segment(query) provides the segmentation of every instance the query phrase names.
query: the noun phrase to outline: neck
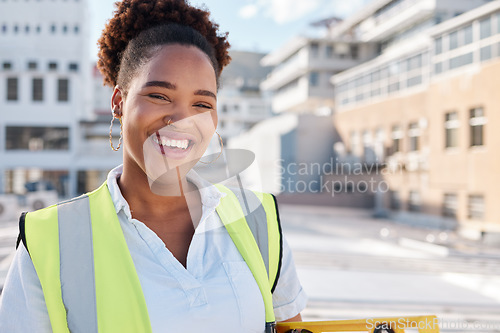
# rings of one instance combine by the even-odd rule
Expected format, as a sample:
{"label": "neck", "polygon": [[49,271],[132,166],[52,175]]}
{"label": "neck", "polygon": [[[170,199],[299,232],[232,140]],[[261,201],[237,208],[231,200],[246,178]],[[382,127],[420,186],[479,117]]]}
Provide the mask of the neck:
{"label": "neck", "polygon": [[118,184],[123,195],[132,210],[132,216],[148,212],[148,215],[157,213],[162,214],[186,208],[187,204],[186,197],[186,193],[196,190],[195,186],[187,181],[186,177],[181,177],[179,170],[172,170],[160,180],[150,181],[144,172],[124,165],[122,174],[118,181]]}

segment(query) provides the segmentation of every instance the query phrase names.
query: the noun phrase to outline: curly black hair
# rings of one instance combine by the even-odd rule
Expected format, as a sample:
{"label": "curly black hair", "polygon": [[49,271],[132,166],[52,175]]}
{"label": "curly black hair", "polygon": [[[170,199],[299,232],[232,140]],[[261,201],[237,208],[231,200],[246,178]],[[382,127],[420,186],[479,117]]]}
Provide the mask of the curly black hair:
{"label": "curly black hair", "polygon": [[106,25],[98,42],[99,49],[97,65],[103,76],[105,85],[114,86],[118,84],[126,90],[130,81],[140,67],[154,56],[155,47],[168,44],[179,44],[196,46],[210,58],[216,74],[218,85],[221,71],[231,60],[227,49],[231,46],[227,40],[227,33],[218,34],[219,25],[209,19],[210,11],[193,7],[185,0],[124,0],[114,4],[117,8],[113,16]]}

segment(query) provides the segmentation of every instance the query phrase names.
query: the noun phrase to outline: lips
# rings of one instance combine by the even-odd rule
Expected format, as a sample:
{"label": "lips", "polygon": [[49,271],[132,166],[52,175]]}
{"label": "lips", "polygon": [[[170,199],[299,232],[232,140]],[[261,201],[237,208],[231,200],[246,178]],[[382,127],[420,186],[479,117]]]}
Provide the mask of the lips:
{"label": "lips", "polygon": [[172,131],[160,130],[153,133],[150,137],[153,145],[157,151],[166,157],[174,159],[182,159],[186,157],[196,142],[196,138],[192,135],[188,133],[184,133]]}

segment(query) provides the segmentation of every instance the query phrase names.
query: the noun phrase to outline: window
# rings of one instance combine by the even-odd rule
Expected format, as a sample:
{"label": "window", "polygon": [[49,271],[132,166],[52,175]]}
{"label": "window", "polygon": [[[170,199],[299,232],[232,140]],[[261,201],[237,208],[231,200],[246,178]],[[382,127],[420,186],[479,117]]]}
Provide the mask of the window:
{"label": "window", "polygon": [[450,112],[445,114],[445,148],[459,147],[458,146],[458,129],[459,127],[458,112]]}
{"label": "window", "polygon": [[480,50],[480,59],[481,61],[485,61],[491,59],[492,57],[492,49],[491,45],[487,45],[489,46],[482,47]]}
{"label": "window", "polygon": [[470,128],[470,146],[480,146],[484,145],[484,126],[486,123],[486,119],[484,116],[484,112],[483,108],[475,108],[470,110],[470,118],[469,122]]}
{"label": "window", "polygon": [[16,24],[14,27],[14,33],[18,34],[17,33],[19,32],[19,28]]}
{"label": "window", "polygon": [[449,34],[449,50],[451,50],[455,49],[459,46],[458,39],[458,31],[455,31]]}
{"label": "window", "polygon": [[43,79],[41,78],[34,78],[32,82],[32,97],[33,101],[42,101],[43,99]]}
{"label": "window", "polygon": [[76,71],[74,72],[78,71],[78,64],[76,63],[70,63],[69,66],[69,70],[72,71]]}
{"label": "window", "polygon": [[328,58],[332,58],[333,56],[333,47],[332,45],[328,45],[327,47],[326,45],[326,57]]}
{"label": "window", "polygon": [[7,31],[7,25],[3,24],[5,25],[2,25],[2,33],[6,33]]}
{"label": "window", "polygon": [[227,113],[228,109],[228,107],[225,103],[223,106],[222,104],[222,111],[223,113]]}
{"label": "window", "polygon": [[33,151],[42,150],[68,150],[69,144],[69,129],[66,127],[44,127],[8,126],[6,129],[6,150],[29,150]]}
{"label": "window", "polygon": [[403,134],[401,130],[401,127],[397,125],[394,125],[392,128],[392,135],[391,133],[392,139],[392,153],[396,153],[401,151],[401,140],[403,136]]}
{"label": "window", "polygon": [[62,29],[62,30],[65,35],[68,31],[68,29],[67,25],[64,25]]}
{"label": "window", "polygon": [[311,43],[310,47],[311,57],[315,57],[314,58],[318,57],[319,53],[319,44],[317,43]]}
{"label": "window", "polygon": [[491,36],[491,17],[488,17],[480,21],[480,38],[483,39]]}
{"label": "window", "polygon": [[77,34],[79,33],[79,27],[80,26],[76,25],[74,27],[74,33]]}
{"label": "window", "polygon": [[434,44],[435,50],[435,54],[441,54],[443,52],[442,43],[442,37],[437,37]]}
{"label": "window", "polygon": [[53,23],[50,28],[51,33],[55,33],[56,31],[56,27]]}
{"label": "window", "polygon": [[69,99],[69,80],[67,79],[59,79],[58,82],[58,101],[68,101]]}
{"label": "window", "polygon": [[418,151],[419,149],[419,142],[420,130],[417,122],[414,122],[409,124],[408,137],[409,135],[409,151]]}
{"label": "window", "polygon": [[27,33],[27,35],[30,31],[30,27],[31,26],[27,25],[25,27],[25,33]]}
{"label": "window", "polygon": [[7,78],[7,100],[10,101],[17,101],[18,99],[18,78]]}
{"label": "window", "polygon": [[31,70],[36,70],[37,68],[37,63],[35,61],[32,61],[28,62],[28,69]]}
{"label": "window", "polygon": [[473,56],[472,52],[470,52],[450,59],[449,63],[449,67],[450,69],[454,69],[465,65],[470,64],[473,62]]}
{"label": "window", "polygon": [[395,191],[390,191],[390,209],[393,210],[400,210],[401,208],[401,201],[399,192]]}
{"label": "window", "polygon": [[357,59],[358,57],[358,46],[356,45],[351,45],[350,50],[351,55],[352,59]]}
{"label": "window", "polygon": [[36,32],[38,35],[41,31],[41,27],[38,25],[36,28]]}
{"label": "window", "polygon": [[10,62],[4,62],[2,66],[4,70],[8,70],[12,69],[12,63]]}
{"label": "window", "polygon": [[456,218],[457,211],[458,207],[458,199],[456,194],[452,193],[445,193],[444,196],[443,200],[442,215],[446,217]]}
{"label": "window", "polygon": [[57,70],[57,63],[55,62],[50,62],[48,65],[49,70],[54,71],[52,70]]}
{"label": "window", "polygon": [[414,212],[419,212],[421,209],[421,200],[420,193],[417,191],[410,191],[409,193],[408,206],[408,210]]}
{"label": "window", "polygon": [[467,45],[473,42],[473,34],[472,25],[469,25],[463,28],[464,36],[464,45]]}
{"label": "window", "polygon": [[484,200],[484,196],[482,195],[469,195],[468,202],[468,217],[469,219],[478,220],[483,220],[484,218],[485,209]]}
{"label": "window", "polygon": [[435,74],[439,74],[443,72],[443,63],[441,62],[439,62],[435,64],[434,71]]}
{"label": "window", "polygon": [[319,73],[317,72],[311,72],[309,76],[309,82],[310,86],[311,86],[315,87],[319,85]]}

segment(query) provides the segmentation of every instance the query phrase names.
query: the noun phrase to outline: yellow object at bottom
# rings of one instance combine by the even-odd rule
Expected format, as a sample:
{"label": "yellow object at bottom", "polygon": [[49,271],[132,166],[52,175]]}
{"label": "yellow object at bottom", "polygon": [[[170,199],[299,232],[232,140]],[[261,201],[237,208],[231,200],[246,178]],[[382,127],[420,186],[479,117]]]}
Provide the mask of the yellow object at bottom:
{"label": "yellow object at bottom", "polygon": [[406,329],[411,329],[414,333],[416,329],[420,333],[439,333],[439,322],[436,316],[433,315],[429,316],[396,317],[380,318],[373,318],[350,320],[320,321],[302,322],[283,322],[277,324],[277,333],[284,333],[294,329],[300,332],[300,329],[305,329],[313,333],[344,332],[357,332],[380,333],[404,333]]}

